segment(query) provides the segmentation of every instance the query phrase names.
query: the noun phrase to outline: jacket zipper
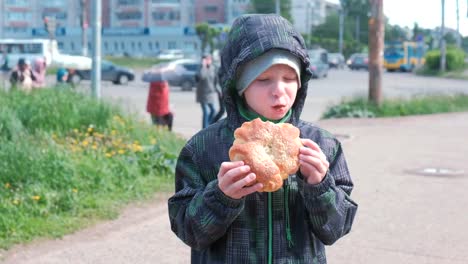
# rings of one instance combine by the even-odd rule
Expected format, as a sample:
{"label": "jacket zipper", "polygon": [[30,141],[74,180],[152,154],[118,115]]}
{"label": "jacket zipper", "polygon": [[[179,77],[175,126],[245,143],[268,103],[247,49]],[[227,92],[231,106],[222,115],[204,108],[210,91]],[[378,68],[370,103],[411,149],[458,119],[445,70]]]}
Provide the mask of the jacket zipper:
{"label": "jacket zipper", "polygon": [[273,240],[272,213],[272,196],[270,191],[268,194],[268,237],[268,264],[272,264],[272,257],[273,253],[272,244]]}

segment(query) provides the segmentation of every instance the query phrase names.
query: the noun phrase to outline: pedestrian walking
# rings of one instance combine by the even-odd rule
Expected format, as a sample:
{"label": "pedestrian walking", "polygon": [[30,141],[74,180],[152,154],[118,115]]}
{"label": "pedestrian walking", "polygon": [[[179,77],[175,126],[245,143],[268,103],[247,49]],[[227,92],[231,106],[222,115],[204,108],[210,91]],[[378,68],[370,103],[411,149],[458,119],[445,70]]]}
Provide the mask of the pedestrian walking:
{"label": "pedestrian walking", "polygon": [[[227,117],[197,133],[186,143],[178,158],[175,175],[175,193],[168,201],[169,215],[172,231],[184,242],[191,247],[191,263],[326,263],[325,245],[330,245],[350,231],[358,206],[350,197],[353,186],[341,144],[332,134],[317,126],[300,119],[307,93],[308,82],[312,75],[306,46],[302,37],[287,20],[277,15],[266,15],[253,14],[241,16],[234,21],[221,55],[220,80],[223,88]],[[270,192],[260,192],[264,186],[256,180],[257,175],[242,161],[230,161],[229,152],[234,140],[234,131],[245,123],[258,118],[276,123],[287,123],[299,129],[302,145],[297,156],[284,158],[298,158],[300,165],[298,171],[285,179],[278,190]]]}
{"label": "pedestrian walking", "polygon": [[35,81],[36,80],[34,75],[31,69],[30,68],[29,64],[24,58],[20,58],[18,61],[17,65],[10,75],[10,81],[12,89],[19,89],[28,92],[32,89],[33,85],[33,81]]}
{"label": "pedestrian walking", "polygon": [[47,69],[46,62],[44,58],[36,58],[33,63],[32,72],[35,78],[33,82],[33,87],[36,88],[42,88],[46,86],[46,73]]}
{"label": "pedestrian walking", "polygon": [[170,110],[169,103],[169,85],[167,81],[154,81],[150,83],[147,101],[147,111],[151,116],[152,121],[154,125],[165,127],[170,131],[172,131],[173,121],[173,114]]}
{"label": "pedestrian walking", "polygon": [[218,99],[218,95],[216,92],[216,73],[215,68],[212,64],[212,60],[211,55],[207,54],[202,57],[202,64],[199,72],[196,77],[197,82],[196,97],[196,102],[200,103],[202,110],[202,128],[206,128],[211,124],[216,112],[215,108],[215,104]]}

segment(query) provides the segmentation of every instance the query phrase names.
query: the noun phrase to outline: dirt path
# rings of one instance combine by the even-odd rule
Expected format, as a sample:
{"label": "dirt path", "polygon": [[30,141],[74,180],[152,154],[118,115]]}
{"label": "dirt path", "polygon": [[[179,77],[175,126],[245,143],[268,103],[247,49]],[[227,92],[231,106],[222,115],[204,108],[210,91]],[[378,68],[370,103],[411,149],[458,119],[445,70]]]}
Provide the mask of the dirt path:
{"label": "dirt path", "polygon": [[134,204],[125,209],[118,218],[112,221],[101,223],[89,228],[56,240],[38,241],[26,246],[18,246],[7,252],[3,259],[0,263],[9,264],[107,264],[120,264],[136,263],[140,264],[151,263],[189,263],[189,250],[170,230],[169,222],[167,218],[167,202],[168,194],[161,194],[150,202]]}

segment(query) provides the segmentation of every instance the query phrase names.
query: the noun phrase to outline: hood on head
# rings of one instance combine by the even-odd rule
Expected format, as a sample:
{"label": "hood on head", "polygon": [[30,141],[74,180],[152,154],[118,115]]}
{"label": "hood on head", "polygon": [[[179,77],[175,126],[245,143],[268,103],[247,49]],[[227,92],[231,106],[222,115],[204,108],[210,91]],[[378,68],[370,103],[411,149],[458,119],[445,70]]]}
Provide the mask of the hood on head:
{"label": "hood on head", "polygon": [[229,123],[236,126],[242,122],[239,114],[236,105],[240,103],[240,99],[235,88],[236,84],[236,73],[239,68],[246,63],[258,57],[271,49],[279,49],[287,51],[298,57],[301,63],[301,87],[298,91],[295,102],[292,107],[293,112],[289,122],[294,123],[298,121],[304,104],[307,92],[307,83],[311,77],[310,64],[305,43],[300,33],[296,31],[289,21],[280,16],[273,14],[250,14],[238,17],[234,22],[229,33],[227,41],[221,53],[221,66],[219,70],[219,77],[223,90],[224,100]]}

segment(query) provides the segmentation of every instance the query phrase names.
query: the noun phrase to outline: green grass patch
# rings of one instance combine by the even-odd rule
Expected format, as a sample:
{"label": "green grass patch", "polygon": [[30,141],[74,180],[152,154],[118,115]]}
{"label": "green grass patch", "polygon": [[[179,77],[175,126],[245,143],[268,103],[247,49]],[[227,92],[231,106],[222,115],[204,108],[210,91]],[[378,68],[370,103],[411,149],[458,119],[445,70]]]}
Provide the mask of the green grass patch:
{"label": "green grass patch", "polygon": [[175,161],[185,140],[165,130],[160,130],[130,115],[126,115],[117,107],[109,104],[66,89],[38,89],[28,94],[18,91],[5,92],[0,90],[0,248],[8,248],[12,245],[27,242],[39,237],[59,237],[102,219],[109,219],[117,216],[120,208],[127,203],[152,197],[159,191],[173,190]]}
{"label": "green grass patch", "polygon": [[418,96],[408,99],[388,99],[383,101],[382,105],[378,107],[374,104],[363,98],[357,98],[345,101],[337,105],[331,106],[326,110],[322,116],[322,119],[337,118],[361,118],[384,117],[392,117],[441,113],[453,112],[468,111],[468,95],[462,94],[457,94],[453,95],[440,95]]}
{"label": "green grass patch", "polygon": [[420,69],[416,70],[416,74],[418,75],[425,76],[430,76],[446,78],[457,79],[468,80],[468,64],[465,64],[463,68],[461,69],[451,71],[441,72],[438,70],[432,70],[427,67],[421,67]]}
{"label": "green grass patch", "polygon": [[154,58],[140,58],[118,57],[114,57],[108,56],[104,58],[118,65],[134,69],[148,69],[152,67],[154,65],[163,62],[168,61]]}

